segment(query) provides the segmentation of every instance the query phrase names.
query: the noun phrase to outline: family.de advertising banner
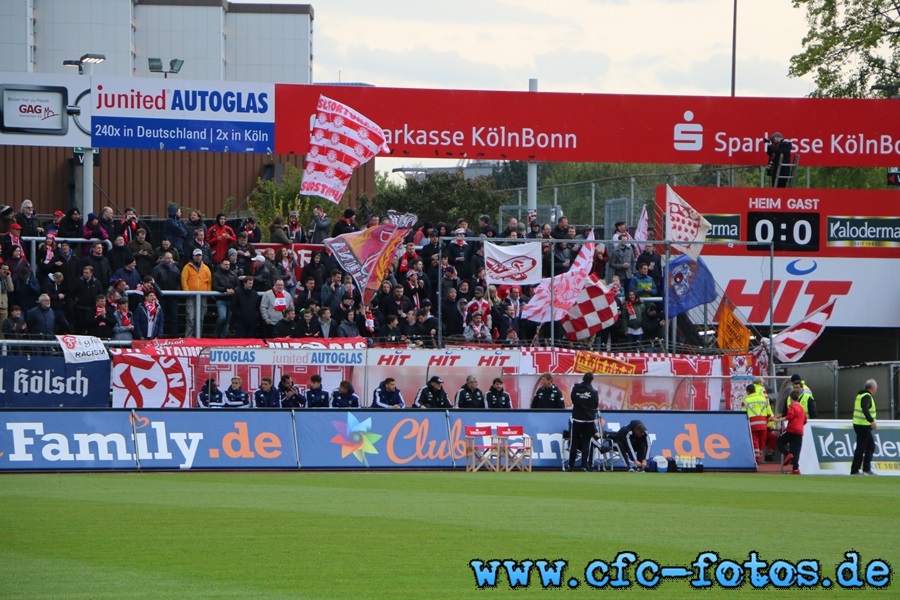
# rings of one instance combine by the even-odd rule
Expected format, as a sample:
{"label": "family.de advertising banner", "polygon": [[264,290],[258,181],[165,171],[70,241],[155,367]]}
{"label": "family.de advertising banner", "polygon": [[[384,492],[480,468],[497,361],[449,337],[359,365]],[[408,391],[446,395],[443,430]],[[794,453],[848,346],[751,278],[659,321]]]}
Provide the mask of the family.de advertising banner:
{"label": "family.de advertising banner", "polygon": [[[800,459],[800,469],[803,474],[842,475],[849,475],[856,443],[856,436],[850,419],[842,420],[810,420],[805,427],[803,444]],[[877,427],[872,433],[876,445],[872,461],[872,468],[880,475],[900,476],[900,421],[886,421],[878,420]]]}
{"label": "family.de advertising banner", "polygon": [[[651,455],[673,456],[686,455],[702,459],[705,468],[732,470],[755,470],[755,462],[746,413],[737,412],[687,412],[605,411],[601,413],[603,429],[614,432],[627,425],[634,419],[641,420],[647,427],[652,444]],[[537,468],[561,468],[561,461],[569,457],[563,455],[563,432],[569,428],[570,411],[450,411],[451,431],[460,423],[464,432],[464,426],[496,427],[511,425],[522,425],[526,435],[533,438],[533,466]],[[516,443],[516,439],[511,437],[511,443]]]}
{"label": "family.de advertising banner", "polygon": [[97,361],[86,363],[68,363],[61,357],[5,356],[0,364],[0,408],[106,408],[109,404],[110,372],[111,366],[109,361]]}
{"label": "family.de advertising banner", "polygon": [[92,77],[92,97],[91,142],[94,147],[251,153],[273,153],[275,145],[274,134],[275,106],[274,84],[155,79]]}

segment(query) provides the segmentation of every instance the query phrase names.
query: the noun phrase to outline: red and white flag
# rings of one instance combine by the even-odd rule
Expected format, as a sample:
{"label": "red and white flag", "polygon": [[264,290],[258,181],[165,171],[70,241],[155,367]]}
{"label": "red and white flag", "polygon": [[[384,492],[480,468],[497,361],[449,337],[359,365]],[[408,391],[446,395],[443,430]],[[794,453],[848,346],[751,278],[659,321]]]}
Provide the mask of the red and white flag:
{"label": "red and white flag", "polygon": [[579,340],[586,339],[605,328],[612,326],[619,318],[619,309],[615,299],[615,289],[607,288],[596,276],[591,275],[577,301],[562,324],[569,340]]}
{"label": "red and white flag", "polygon": [[[639,220],[635,230],[634,237],[635,241],[640,242],[644,242],[648,240],[649,222],[648,212],[646,206],[644,206]],[[638,243],[636,246],[636,254],[639,255],[643,252],[644,244]]]}
{"label": "red and white flag", "polygon": [[[593,263],[594,245],[594,235],[591,231],[568,272],[553,277],[542,279],[530,301],[523,307],[522,318],[541,323],[548,322],[552,319],[558,321],[563,319],[576,302],[587,281]],[[551,280],[553,295],[553,310],[551,313]]]}
{"label": "red and white flag", "polygon": [[666,239],[672,242],[677,242],[671,246],[676,251],[686,254],[696,261],[702,250],[702,244],[691,244],[685,242],[704,242],[711,225],[701,214],[694,209],[667,184],[666,197]]}
{"label": "red and white flag", "polygon": [[541,282],[541,243],[533,242],[502,246],[489,242],[484,242],[485,277],[488,284],[501,285],[534,285]]}
{"label": "red and white flag", "polygon": [[343,104],[320,94],[302,181],[300,194],[321,196],[335,203],[339,203],[354,170],[381,152],[390,152],[381,128],[365,116]]}
{"label": "red and white flag", "polygon": [[[775,357],[782,362],[795,362],[800,359],[819,337],[824,330],[827,322],[833,311],[835,300],[832,301],[810,314],[802,321],[784,330],[773,337],[772,342]],[[763,339],[764,343],[768,340]]]}

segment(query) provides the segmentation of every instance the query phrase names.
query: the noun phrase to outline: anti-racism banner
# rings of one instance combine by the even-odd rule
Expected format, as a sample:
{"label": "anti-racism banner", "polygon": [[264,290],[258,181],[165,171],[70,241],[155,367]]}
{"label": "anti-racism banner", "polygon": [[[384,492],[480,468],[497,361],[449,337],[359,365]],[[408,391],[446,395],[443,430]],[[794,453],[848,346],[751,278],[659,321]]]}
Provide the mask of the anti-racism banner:
{"label": "anti-racism banner", "polygon": [[59,357],[6,356],[0,364],[0,408],[97,408],[109,406],[110,362],[106,361],[72,364]]}
{"label": "anti-racism banner", "polygon": [[[800,472],[805,475],[819,474],[824,475],[849,475],[856,443],[856,436],[850,419],[842,420],[829,420],[821,419],[811,420],[805,425],[803,447],[800,456]],[[872,465],[873,469],[880,475],[900,476],[900,421],[878,420],[877,429],[872,432],[875,444]]]}
{"label": "anti-racism banner", "polygon": [[89,87],[84,77],[0,72],[3,122],[0,132],[1,144],[195,150],[292,154],[307,153],[310,128],[321,94],[355,108],[380,125],[393,156],[414,158],[481,159],[543,161],[763,165],[767,162],[765,138],[771,135],[773,113],[792,128],[783,132],[806,166],[895,166],[900,158],[900,126],[890,99],[767,98],[512,92],[195,81],[168,79],[92,77]]}
{"label": "anti-racism banner", "polygon": [[103,342],[98,337],[79,335],[56,335],[57,339],[60,343],[65,359],[67,363],[86,363],[98,361],[109,361],[109,355]]}

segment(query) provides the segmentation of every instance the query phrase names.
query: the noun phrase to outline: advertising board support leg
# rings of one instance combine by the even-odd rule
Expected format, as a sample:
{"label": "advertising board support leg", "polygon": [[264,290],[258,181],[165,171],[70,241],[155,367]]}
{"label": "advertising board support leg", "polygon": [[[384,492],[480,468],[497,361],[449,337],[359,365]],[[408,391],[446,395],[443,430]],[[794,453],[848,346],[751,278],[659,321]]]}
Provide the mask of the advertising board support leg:
{"label": "advertising board support leg", "polygon": [[138,444],[137,431],[135,423],[136,421],[136,414],[133,408],[130,412],[130,419],[132,432],[132,436],[134,447],[134,454],[136,465],[137,470],[141,470],[140,458],[140,454]]}
{"label": "advertising board support leg", "polygon": [[452,429],[450,417],[450,411],[446,409],[445,414],[445,419],[447,430],[447,439],[451,441],[449,444],[450,450],[451,468],[456,469],[456,459],[454,449],[453,445],[452,447]]}
{"label": "advertising board support leg", "polygon": [[292,409],[291,412],[291,417],[294,443],[296,456],[297,456],[297,468],[301,470],[301,461],[297,431],[296,415],[296,411]]}

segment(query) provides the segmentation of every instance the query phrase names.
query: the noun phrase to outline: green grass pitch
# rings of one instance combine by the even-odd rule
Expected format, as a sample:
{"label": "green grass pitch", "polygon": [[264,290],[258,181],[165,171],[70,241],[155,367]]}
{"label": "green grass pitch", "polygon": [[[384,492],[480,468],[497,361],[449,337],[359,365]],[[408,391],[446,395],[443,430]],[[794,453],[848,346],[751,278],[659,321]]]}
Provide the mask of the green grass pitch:
{"label": "green grass pitch", "polygon": [[[534,570],[530,589],[512,589],[502,573],[497,588],[477,589],[470,559],[567,559],[565,578],[584,580],[584,567],[595,558],[611,562],[620,551],[631,551],[666,566],[687,566],[704,550],[741,563],[755,550],[763,561],[818,559],[824,576],[832,576],[845,551],[858,550],[863,564],[878,557],[900,569],[900,480],[890,477],[795,477],[783,475],[715,474],[372,472],[230,473],[20,474],[0,475],[0,598],[451,598],[520,595],[613,594],[584,585],[542,591]],[[624,595],[645,594],[662,598],[775,596],[806,593],[808,598],[847,595],[840,588],[792,591],[714,588],[701,594],[684,580],[663,580],[659,587],[649,591],[635,586]],[[897,597],[898,583],[887,588],[855,591],[855,597]]]}

